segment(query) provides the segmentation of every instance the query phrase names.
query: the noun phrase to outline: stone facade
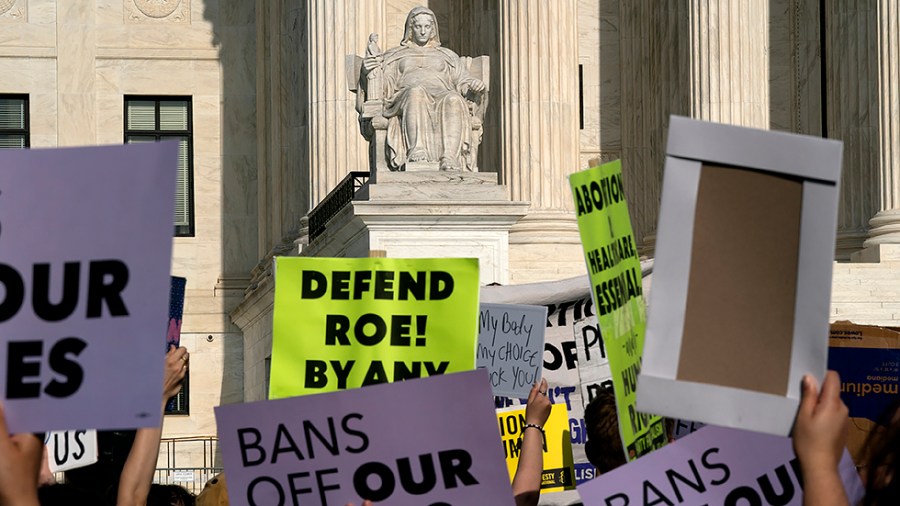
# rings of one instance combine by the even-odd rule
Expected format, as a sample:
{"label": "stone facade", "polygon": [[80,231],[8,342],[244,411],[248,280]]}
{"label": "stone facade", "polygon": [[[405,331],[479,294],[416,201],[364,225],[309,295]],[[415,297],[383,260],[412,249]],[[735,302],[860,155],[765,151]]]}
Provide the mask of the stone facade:
{"label": "stone facade", "polygon": [[[258,262],[257,235],[256,147],[255,12],[253,4],[239,0],[212,2],[185,0],[162,3],[143,0],[14,0],[0,5],[0,93],[28,94],[30,144],[33,148],[123,143],[125,95],[178,95],[192,98],[195,236],[174,238],[172,274],[188,278],[181,341],[191,351],[190,390],[190,415],[166,416],[164,437],[216,435],[213,406],[244,400],[242,334],[228,314],[242,300],[250,270]],[[159,10],[169,5],[171,12]]]}
{"label": "stone facade", "polygon": [[392,47],[401,39],[406,13],[420,2],[436,12],[444,45],[461,55],[489,55],[491,89],[478,168],[496,175],[510,202],[526,203],[524,217],[508,230],[508,241],[490,239],[509,256],[497,275],[513,284],[559,279],[585,273],[566,177],[595,159],[622,159],[633,224],[641,251],[652,256],[669,114],[843,139],[845,152],[832,318],[899,326],[897,245],[900,241],[900,59],[900,11],[895,0],[533,0],[174,0],[162,3],[139,0],[0,0],[0,93],[29,94],[31,147],[122,143],[125,95],[175,95],[192,97],[195,235],[175,238],[173,274],[188,277],[183,341],[192,351],[191,415],[167,418],[165,436],[215,435],[213,405],[265,397],[266,361],[271,352],[272,255],[315,252],[322,245],[309,245],[306,216],[350,171],[366,169],[368,160],[347,80],[346,56],[364,54],[368,33],[379,32],[381,47]]}

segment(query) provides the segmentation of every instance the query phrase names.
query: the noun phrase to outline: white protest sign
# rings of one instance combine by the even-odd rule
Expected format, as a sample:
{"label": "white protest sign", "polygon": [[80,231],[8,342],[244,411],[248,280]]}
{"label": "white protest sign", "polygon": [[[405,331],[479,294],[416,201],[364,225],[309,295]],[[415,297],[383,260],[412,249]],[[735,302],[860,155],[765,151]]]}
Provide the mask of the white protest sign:
{"label": "white protest sign", "polygon": [[512,397],[527,398],[533,384],[541,378],[544,342],[544,333],[547,315],[547,306],[482,303],[480,307],[476,367],[489,369],[493,395]]}
{"label": "white protest sign", "polygon": [[46,433],[45,438],[49,468],[52,473],[62,472],[87,466],[96,463],[98,458],[97,430],[70,430],[68,431],[54,431]]}
{"label": "white protest sign", "polygon": [[581,383],[582,399],[584,407],[594,399],[599,389],[604,388],[613,388],[613,379],[596,316],[590,316],[574,323],[574,332],[578,353],[578,370]]}
{"label": "white protest sign", "polygon": [[656,245],[653,291],[650,296],[644,355],[637,384],[637,411],[781,435],[790,433],[800,401],[801,378],[808,372],[821,380],[826,370],[831,289],[842,155],[841,141],[713,123],[671,116]]}
{"label": "white protest sign", "polygon": [[163,364],[159,344],[168,312],[174,200],[178,147],[176,142],[120,146],[0,151],[0,262],[0,367],[5,367],[0,386],[10,432],[40,432],[78,428],[121,429],[159,425]]}

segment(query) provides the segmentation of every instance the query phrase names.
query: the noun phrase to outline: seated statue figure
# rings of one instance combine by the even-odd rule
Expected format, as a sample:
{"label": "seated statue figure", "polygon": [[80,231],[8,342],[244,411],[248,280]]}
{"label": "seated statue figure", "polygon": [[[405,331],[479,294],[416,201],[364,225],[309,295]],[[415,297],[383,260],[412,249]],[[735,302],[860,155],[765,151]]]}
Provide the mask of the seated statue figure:
{"label": "seated statue figure", "polygon": [[384,153],[390,170],[400,170],[417,162],[436,162],[439,170],[477,170],[477,148],[481,138],[474,138],[470,102],[485,92],[485,83],[469,75],[464,60],[451,50],[442,47],[434,12],[424,7],[416,7],[410,11],[406,21],[403,39],[399,46],[381,54],[376,44],[377,36],[373,34],[362,65],[362,74],[379,89],[368,93],[382,99],[381,116],[387,120]]}

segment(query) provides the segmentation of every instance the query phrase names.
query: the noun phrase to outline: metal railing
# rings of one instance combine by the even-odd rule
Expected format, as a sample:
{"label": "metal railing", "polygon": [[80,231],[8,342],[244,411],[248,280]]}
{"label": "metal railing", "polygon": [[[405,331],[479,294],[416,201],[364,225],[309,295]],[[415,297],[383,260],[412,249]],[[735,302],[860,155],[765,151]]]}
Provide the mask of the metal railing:
{"label": "metal railing", "polygon": [[157,468],[154,480],[154,483],[167,485],[172,484],[181,486],[192,493],[197,494],[201,491],[208,480],[222,472],[222,467],[180,467],[178,468]]}
{"label": "metal railing", "polygon": [[325,231],[327,222],[335,216],[347,205],[352,201],[355,194],[369,180],[370,172],[354,171],[348,174],[309,214],[308,226],[310,243]]}
{"label": "metal railing", "polygon": [[218,438],[214,436],[200,436],[196,437],[179,437],[162,439],[160,443],[160,463],[165,462],[165,467],[157,467],[153,483],[166,484],[176,484],[181,486],[195,494],[200,492],[207,481],[222,471],[222,467],[215,465],[218,457]]}

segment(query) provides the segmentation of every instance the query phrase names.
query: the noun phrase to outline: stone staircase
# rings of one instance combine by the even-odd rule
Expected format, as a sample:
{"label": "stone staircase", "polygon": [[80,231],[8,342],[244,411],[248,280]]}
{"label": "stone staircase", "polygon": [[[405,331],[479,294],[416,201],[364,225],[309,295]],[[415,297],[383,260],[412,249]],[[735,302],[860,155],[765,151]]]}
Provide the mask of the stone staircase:
{"label": "stone staircase", "polygon": [[852,255],[850,263],[835,263],[833,273],[832,298],[830,321],[848,320],[854,323],[895,327],[900,327],[900,245],[887,244],[865,249]]}

